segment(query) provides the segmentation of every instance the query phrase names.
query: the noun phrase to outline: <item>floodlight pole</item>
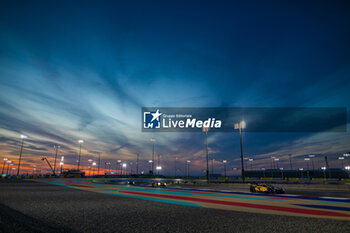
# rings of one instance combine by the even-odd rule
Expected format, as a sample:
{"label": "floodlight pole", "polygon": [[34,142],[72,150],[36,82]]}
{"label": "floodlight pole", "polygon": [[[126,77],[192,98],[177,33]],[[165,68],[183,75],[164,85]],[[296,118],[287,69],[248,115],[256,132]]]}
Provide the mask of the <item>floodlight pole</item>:
{"label": "floodlight pole", "polygon": [[136,173],[138,176],[139,166],[139,152],[137,155],[136,168]]}
{"label": "floodlight pole", "polygon": [[292,155],[291,154],[287,155],[289,156],[290,168],[292,170],[293,170],[292,163],[292,158],[291,160]]}
{"label": "floodlight pole", "polygon": [[5,165],[8,160],[9,159],[5,158],[2,160],[4,161],[3,164],[2,171],[1,175],[5,173],[4,172]]}
{"label": "floodlight pole", "polygon": [[177,159],[179,158],[175,157],[175,174],[174,172],[176,178],[177,172]]}
{"label": "floodlight pole", "polygon": [[244,121],[243,121],[236,123],[234,126],[235,129],[239,129],[240,136],[240,140],[241,156],[241,168],[242,182],[245,183],[245,176],[243,156],[242,135],[243,130],[241,129],[245,128],[246,124]]}
{"label": "floodlight pole", "polygon": [[78,159],[78,162],[77,169],[79,172],[80,164],[81,154],[81,150],[83,142],[83,140],[79,140],[78,143],[79,141],[80,147]]}
{"label": "floodlight pole", "polygon": [[99,153],[98,164],[98,174],[99,176],[100,166],[100,155],[101,153],[99,151],[98,155]]}
{"label": "floodlight pole", "polygon": [[207,127],[203,127],[203,132],[205,132],[206,138],[206,166],[207,164],[206,169],[206,175],[207,183],[211,182],[209,180],[209,162],[208,147],[208,137],[207,132],[208,134],[209,128]]}
{"label": "floodlight pole", "polygon": [[58,152],[58,148],[61,146],[56,145],[55,147],[56,151],[55,155],[54,168],[54,177],[56,174],[56,163]]}
{"label": "floodlight pole", "polygon": [[21,135],[21,139],[22,139],[20,152],[18,166],[17,172],[17,176],[19,176],[20,168],[21,161],[23,149],[24,139],[25,138],[27,137],[23,135]]}
{"label": "floodlight pole", "polygon": [[224,176],[226,179],[226,165],[227,161],[225,160],[223,161],[224,165]]}
{"label": "floodlight pole", "polygon": [[241,156],[241,167],[242,167],[241,171],[242,175],[242,180],[244,184],[245,182],[245,175],[244,166],[243,157],[243,153],[242,138],[242,129],[241,124],[239,128],[240,136],[240,140]]}
{"label": "floodlight pole", "polygon": [[153,160],[152,165],[152,175],[154,175],[154,163],[155,159],[154,159],[155,145],[155,139],[153,138],[151,138],[152,143],[153,141],[152,155],[152,162]]}
{"label": "floodlight pole", "polygon": [[[158,154],[157,167],[160,167],[160,154]],[[160,173],[160,169],[159,168],[157,174],[159,177]]]}

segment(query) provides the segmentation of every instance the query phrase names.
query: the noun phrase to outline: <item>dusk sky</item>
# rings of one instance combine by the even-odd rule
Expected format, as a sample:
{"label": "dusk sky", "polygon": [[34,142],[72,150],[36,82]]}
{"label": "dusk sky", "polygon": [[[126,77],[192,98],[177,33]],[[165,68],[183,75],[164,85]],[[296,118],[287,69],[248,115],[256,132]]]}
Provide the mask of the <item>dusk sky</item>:
{"label": "dusk sky", "polygon": [[[350,97],[350,3],[346,1],[183,1],[16,1],[0,1],[0,159],[7,157],[17,165],[20,146],[20,134],[26,135],[23,154],[23,171],[31,171],[33,164],[44,169],[49,168],[40,160],[43,155],[53,162],[55,144],[61,145],[60,156],[65,155],[65,165],[75,165],[79,148],[78,140],[83,138],[82,165],[87,166],[87,159],[97,159],[97,152],[101,152],[102,163],[109,162],[115,164],[118,159],[135,165],[136,154],[140,154],[140,170],[148,171],[148,162],[152,154],[151,137],[155,138],[155,153],[160,155],[164,174],[174,174],[174,158],[179,157],[179,174],[185,173],[185,161],[191,160],[191,174],[203,175],[205,167],[205,135],[201,133],[141,133],[141,107],[346,107],[349,117]],[[323,156],[328,155],[331,167],[340,167],[339,156],[350,150],[350,133],[252,133],[243,134],[244,156],[254,159],[253,168],[270,168],[271,155],[280,158],[280,167],[289,168],[288,154],[292,154],[295,167],[306,167],[303,157],[315,153],[318,168],[323,165]],[[230,170],[234,167],[240,168],[239,133],[232,129],[232,133],[209,133],[210,158],[216,159],[214,172],[222,172],[222,160],[228,160]]]}

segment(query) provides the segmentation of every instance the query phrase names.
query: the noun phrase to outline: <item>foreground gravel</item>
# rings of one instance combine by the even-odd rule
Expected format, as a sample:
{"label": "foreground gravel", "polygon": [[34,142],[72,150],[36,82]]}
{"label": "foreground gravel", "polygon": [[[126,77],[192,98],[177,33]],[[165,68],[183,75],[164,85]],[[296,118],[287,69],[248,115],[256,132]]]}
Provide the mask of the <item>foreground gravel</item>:
{"label": "foreground gravel", "polygon": [[257,214],[174,205],[162,203],[95,193],[41,183],[28,182],[5,183],[0,181],[0,232],[120,232],[168,232],[172,233],[179,232],[264,232],[316,232],[320,233],[327,232],[350,232],[350,222],[343,221],[309,218]]}

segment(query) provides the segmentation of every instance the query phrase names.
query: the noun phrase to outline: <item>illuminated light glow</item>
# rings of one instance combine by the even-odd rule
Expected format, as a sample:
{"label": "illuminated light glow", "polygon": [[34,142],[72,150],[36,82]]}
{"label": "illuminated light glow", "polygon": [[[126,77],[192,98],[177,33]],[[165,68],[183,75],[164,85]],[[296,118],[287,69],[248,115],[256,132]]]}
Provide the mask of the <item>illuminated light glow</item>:
{"label": "illuminated light glow", "polygon": [[127,167],[127,165],[128,164],[124,163],[123,162],[122,167],[126,168],[124,167]]}
{"label": "illuminated light glow", "polygon": [[244,121],[240,121],[242,122],[236,123],[234,125],[234,129],[242,129],[246,128],[246,122]]}
{"label": "illuminated light glow", "polygon": [[311,159],[309,158],[304,158],[304,160],[309,161]]}
{"label": "illuminated light glow", "polygon": [[157,166],[156,169],[157,170],[161,170],[163,168],[161,166]]}
{"label": "illuminated light glow", "polygon": [[84,141],[82,140],[78,140],[79,145],[80,144],[84,143]]}
{"label": "illuminated light glow", "polygon": [[24,135],[20,135],[21,139],[24,139],[28,137]]}
{"label": "illuminated light glow", "polygon": [[209,127],[203,127],[202,130],[204,132],[209,132]]}
{"label": "illuminated light glow", "polygon": [[340,157],[337,159],[342,160],[344,159],[344,157]]}

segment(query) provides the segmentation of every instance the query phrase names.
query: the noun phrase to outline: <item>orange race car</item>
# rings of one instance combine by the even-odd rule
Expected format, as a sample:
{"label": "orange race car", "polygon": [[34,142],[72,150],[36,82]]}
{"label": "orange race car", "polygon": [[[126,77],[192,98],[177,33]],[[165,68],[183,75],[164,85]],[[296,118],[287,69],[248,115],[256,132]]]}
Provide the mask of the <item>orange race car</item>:
{"label": "orange race car", "polygon": [[152,187],[167,187],[167,184],[164,182],[154,182],[153,184],[152,182]]}
{"label": "orange race car", "polygon": [[283,188],[278,187],[268,184],[251,184],[250,187],[250,191],[253,192],[270,193],[282,194],[286,192],[285,191]]}

